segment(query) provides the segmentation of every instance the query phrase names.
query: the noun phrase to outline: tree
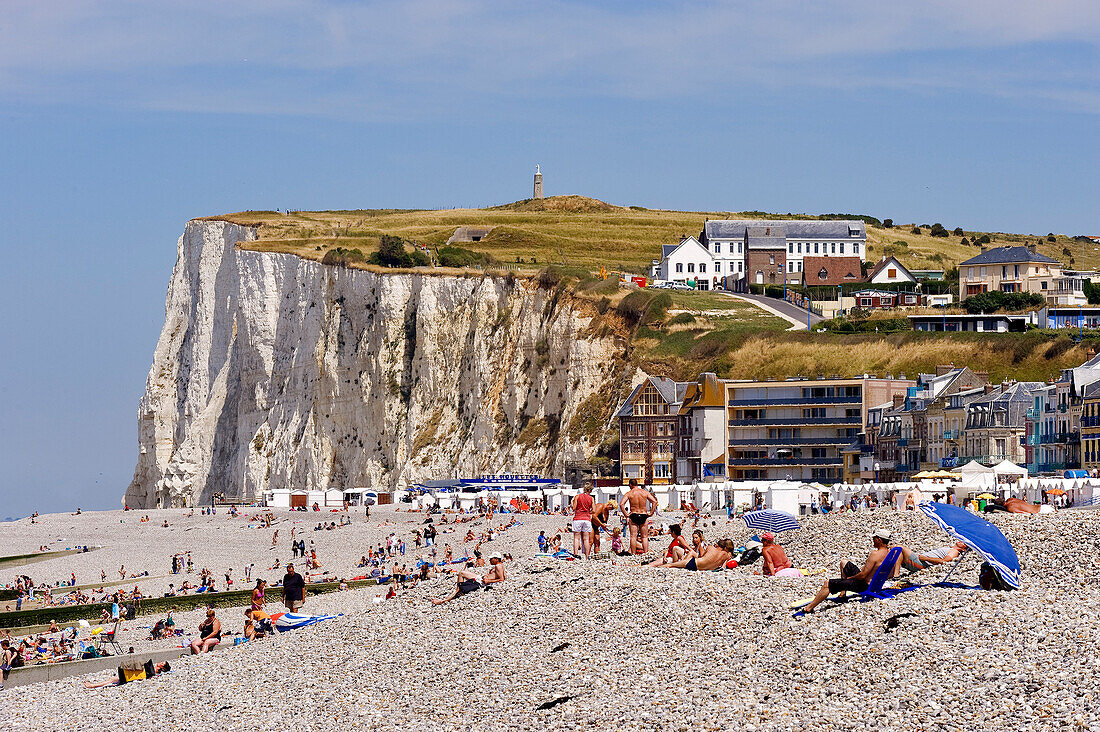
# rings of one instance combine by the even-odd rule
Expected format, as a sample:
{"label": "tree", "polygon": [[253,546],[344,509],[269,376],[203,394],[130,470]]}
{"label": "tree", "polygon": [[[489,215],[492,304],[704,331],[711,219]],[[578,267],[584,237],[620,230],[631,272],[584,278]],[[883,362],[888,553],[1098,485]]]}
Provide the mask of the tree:
{"label": "tree", "polygon": [[922,233],[920,228],[917,226],[913,226],[912,230],[911,228],[911,233],[916,235],[920,235]]}
{"label": "tree", "polygon": [[892,228],[893,226],[893,220],[891,218],[887,218],[882,221],[884,229],[885,228]]}
{"label": "tree", "polygon": [[1055,236],[1052,232],[1047,234],[1047,241],[1049,242],[1053,242],[1057,241]]}
{"label": "tree", "polygon": [[955,235],[960,237],[964,235],[964,233],[961,227],[957,227],[951,232]]}
{"label": "tree", "polygon": [[965,236],[960,240],[960,244],[963,246],[968,246],[970,242],[968,240]]}
{"label": "tree", "polygon": [[934,237],[949,237],[949,232],[939,223],[934,223],[931,227],[930,231],[930,235]]}

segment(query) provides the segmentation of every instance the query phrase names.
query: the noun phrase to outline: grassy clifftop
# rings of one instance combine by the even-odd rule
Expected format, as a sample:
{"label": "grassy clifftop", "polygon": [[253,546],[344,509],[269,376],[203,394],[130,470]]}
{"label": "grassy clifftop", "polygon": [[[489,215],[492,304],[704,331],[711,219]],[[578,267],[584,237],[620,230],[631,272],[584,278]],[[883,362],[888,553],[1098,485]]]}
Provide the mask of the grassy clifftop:
{"label": "grassy clifftop", "polygon": [[[492,231],[481,241],[462,244],[466,248],[489,254],[504,262],[534,271],[550,263],[642,273],[647,273],[651,260],[659,258],[662,244],[676,243],[683,234],[698,235],[706,218],[814,218],[809,216],[752,212],[689,212],[618,206],[582,196],[561,196],[538,200],[529,200],[483,209],[419,210],[375,209],[371,210],[296,212],[287,215],[276,212],[244,212],[214,217],[259,226],[259,239],[246,245],[250,249],[291,253],[317,261],[336,246],[374,251],[383,235],[394,235],[432,247],[443,245],[459,226],[492,226]],[[925,228],[920,235],[911,233],[913,223],[887,228],[868,225],[868,259],[877,259],[885,252],[893,253],[908,267],[946,269],[980,252],[978,245],[962,245],[962,236],[932,237]],[[1043,236],[1038,250],[1068,264],[1067,248],[1079,267],[1100,267],[1100,251],[1093,245],[1085,245],[1059,234],[1052,243]],[[970,242],[983,235],[990,236],[990,245],[1015,245],[1036,242],[1036,236],[1003,233],[966,231],[963,236]],[[953,222],[942,222],[950,229]]]}

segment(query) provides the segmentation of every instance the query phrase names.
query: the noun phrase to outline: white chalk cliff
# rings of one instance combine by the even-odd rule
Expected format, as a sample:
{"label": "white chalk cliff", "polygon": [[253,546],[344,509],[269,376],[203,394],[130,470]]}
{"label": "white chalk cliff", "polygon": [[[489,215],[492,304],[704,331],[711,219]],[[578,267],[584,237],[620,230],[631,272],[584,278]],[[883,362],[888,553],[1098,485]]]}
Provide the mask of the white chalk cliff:
{"label": "white chalk cliff", "polygon": [[524,279],[375,273],[325,265],[287,254],[264,253],[237,248],[238,242],[256,239],[255,229],[222,221],[190,221],[181,239],[167,297],[165,321],[139,409],[139,459],[124,502],[135,508],[195,505],[216,493],[253,498],[272,488],[337,489],[365,487],[384,490],[417,480],[504,471],[560,474],[566,461],[592,455],[599,437],[590,425],[609,419],[608,395],[636,376],[624,363],[625,341],[600,322],[595,310],[559,290],[541,288]]}

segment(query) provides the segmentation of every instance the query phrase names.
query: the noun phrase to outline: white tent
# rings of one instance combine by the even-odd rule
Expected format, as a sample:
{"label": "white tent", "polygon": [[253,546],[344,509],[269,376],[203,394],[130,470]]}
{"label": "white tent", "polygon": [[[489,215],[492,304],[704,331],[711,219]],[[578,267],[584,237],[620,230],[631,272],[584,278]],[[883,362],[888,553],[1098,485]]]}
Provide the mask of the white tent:
{"label": "white tent", "polygon": [[1027,477],[1029,472],[1025,469],[1007,460],[1004,460],[992,468],[993,472],[999,477],[1004,476],[1010,476]]}
{"label": "white tent", "polygon": [[971,461],[962,467],[959,471],[961,478],[961,485],[965,488],[985,488],[992,487],[995,481],[995,473],[993,468],[985,466],[975,461]]}

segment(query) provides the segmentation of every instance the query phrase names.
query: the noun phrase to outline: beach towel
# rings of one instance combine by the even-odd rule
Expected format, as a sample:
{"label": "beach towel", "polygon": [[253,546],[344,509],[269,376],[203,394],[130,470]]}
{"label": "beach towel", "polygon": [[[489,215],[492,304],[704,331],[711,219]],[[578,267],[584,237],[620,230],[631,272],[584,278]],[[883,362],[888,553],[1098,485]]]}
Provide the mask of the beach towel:
{"label": "beach towel", "polygon": [[275,630],[280,632],[284,632],[301,628],[326,620],[342,616],[342,614],[338,615],[310,615],[288,612],[278,613],[271,616]]}

